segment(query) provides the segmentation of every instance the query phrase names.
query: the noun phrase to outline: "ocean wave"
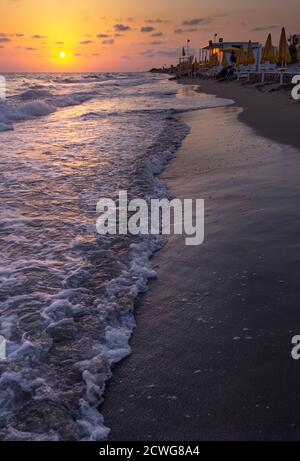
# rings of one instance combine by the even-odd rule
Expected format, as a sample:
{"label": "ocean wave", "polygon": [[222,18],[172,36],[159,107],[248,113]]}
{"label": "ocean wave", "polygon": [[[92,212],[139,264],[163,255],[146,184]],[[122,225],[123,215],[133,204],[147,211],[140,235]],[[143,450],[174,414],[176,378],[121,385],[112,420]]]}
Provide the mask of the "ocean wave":
{"label": "ocean wave", "polygon": [[38,100],[50,97],[52,95],[51,94],[48,90],[40,88],[32,88],[20,93],[18,96],[18,99],[25,100]]}
{"label": "ocean wave", "polygon": [[[73,255],[64,274],[54,261],[25,257],[9,264],[4,260],[0,275],[2,288],[18,290],[18,285],[29,282],[21,279],[24,275],[49,280],[59,276],[62,288],[57,294],[45,295],[41,292],[11,296],[2,306],[2,313],[0,317],[0,334],[5,334],[8,341],[7,373],[0,381],[0,403],[5,402],[0,428],[3,440],[105,440],[110,432],[99,410],[99,406],[103,401],[106,383],[111,376],[111,367],[131,353],[129,340],[135,327],[134,304],[138,295],[148,289],[148,280],[157,276],[151,262],[151,256],[165,244],[163,236],[139,236],[118,242],[123,261],[114,261],[116,275],[108,277],[96,298],[92,297],[90,290],[85,288],[93,277],[99,249],[95,243],[89,249],[79,240],[70,243],[68,252]],[[174,118],[169,118],[165,115],[162,121],[164,128],[155,143],[149,145],[132,175],[130,182],[138,194],[140,182],[147,186],[149,196],[166,196],[167,190],[164,182],[157,176],[175,152],[188,130],[185,125]],[[99,261],[119,259],[119,254],[113,252],[114,238],[103,238],[99,236],[97,241],[102,249]],[[18,336],[15,332],[30,320],[31,333]],[[93,264],[81,261],[90,253]],[[37,313],[31,309],[33,305],[39,306]],[[23,223],[30,228],[30,218]],[[23,234],[27,235],[24,227]]]}
{"label": "ocean wave", "polygon": [[62,108],[72,106],[79,105],[92,99],[96,96],[95,92],[83,92],[79,93],[76,93],[68,95],[58,96],[51,102],[58,108]]}
{"label": "ocean wave", "polygon": [[[148,280],[157,276],[150,259],[166,242],[163,236],[99,236],[95,230],[97,200],[102,197],[116,197],[120,189],[128,190],[129,196],[147,199],[169,197],[169,191],[158,175],[174,155],[189,130],[176,115],[180,109],[216,103],[214,98],[199,102],[197,97],[180,101],[171,95],[175,84],[167,84],[169,96],[161,99],[149,91],[149,76],[129,75],[124,80],[124,92],[106,87],[106,101],[94,88],[88,92],[74,92],[71,86],[68,93],[58,85],[45,99],[18,101],[14,99],[0,107],[0,124],[12,124],[16,121],[42,116],[65,107],[91,100],[87,106],[65,112],[65,116],[43,120],[43,140],[38,123],[30,124],[25,132],[5,134],[1,155],[3,179],[0,183],[4,199],[0,209],[2,257],[0,265],[0,333],[7,338],[7,362],[0,362],[0,440],[104,440],[110,434],[101,413],[106,384],[112,373],[112,366],[131,353],[129,339],[135,327],[134,307],[137,296],[148,289]],[[126,88],[145,80],[144,101]],[[159,93],[159,81],[154,79],[155,93]],[[160,92],[166,92],[165,81]]]}
{"label": "ocean wave", "polygon": [[18,100],[26,100],[31,101],[24,104],[11,104],[11,101],[0,103],[0,132],[14,129],[13,123],[20,122],[52,114],[58,109],[79,105],[95,97],[95,93],[87,93],[83,92],[66,95],[51,95],[51,93],[45,90],[29,90],[18,95]]}
{"label": "ocean wave", "polygon": [[45,116],[55,112],[56,108],[44,102],[38,101],[34,101],[17,107],[8,105],[4,103],[0,103],[0,131],[13,130],[13,123],[27,120],[36,118],[37,117]]}
{"label": "ocean wave", "polygon": [[95,74],[93,75],[89,74],[84,76],[78,77],[70,77],[56,78],[55,77],[54,82],[62,84],[73,84],[88,83],[92,83],[104,81],[107,81],[108,79],[115,78],[115,76],[100,74],[99,75]]}

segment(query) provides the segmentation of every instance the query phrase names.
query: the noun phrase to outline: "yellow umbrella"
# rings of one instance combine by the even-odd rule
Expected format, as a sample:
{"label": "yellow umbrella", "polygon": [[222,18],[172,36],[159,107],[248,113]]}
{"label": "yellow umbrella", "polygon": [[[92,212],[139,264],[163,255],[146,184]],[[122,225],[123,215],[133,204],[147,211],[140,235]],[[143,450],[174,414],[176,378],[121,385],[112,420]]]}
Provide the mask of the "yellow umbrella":
{"label": "yellow umbrella", "polygon": [[267,61],[271,62],[274,61],[274,54],[273,49],[272,38],[271,34],[269,34],[264,48],[263,49],[262,57],[261,58],[261,62],[263,63]]}
{"label": "yellow umbrella", "polygon": [[227,57],[225,52],[223,52],[222,62],[222,66],[227,66],[228,64],[228,62]]}
{"label": "yellow umbrella", "polygon": [[284,63],[291,63],[291,57],[288,44],[287,42],[285,28],[282,28],[279,46],[279,62]]}
{"label": "yellow umbrella", "polygon": [[243,49],[242,48],[238,51],[237,56],[237,65],[244,65],[245,63],[245,54]]}
{"label": "yellow umbrella", "polygon": [[247,57],[247,63],[248,65],[252,65],[256,62],[253,50],[253,48],[251,40],[250,40],[248,44]]}

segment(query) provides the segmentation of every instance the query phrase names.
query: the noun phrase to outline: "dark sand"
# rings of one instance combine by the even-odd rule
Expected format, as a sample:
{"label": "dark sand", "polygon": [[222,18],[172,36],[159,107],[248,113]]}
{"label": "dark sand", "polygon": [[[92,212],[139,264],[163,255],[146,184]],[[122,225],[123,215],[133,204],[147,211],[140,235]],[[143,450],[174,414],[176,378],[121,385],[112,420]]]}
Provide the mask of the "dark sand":
{"label": "dark sand", "polygon": [[[177,197],[202,198],[206,199],[206,241],[201,247],[185,247],[183,237],[172,237],[166,247],[155,256],[154,262],[158,267],[158,278],[141,300],[137,310],[137,327],[131,342],[133,354],[114,369],[114,376],[109,383],[102,411],[106,425],[112,429],[110,440],[199,440],[281,440],[300,439],[300,363],[291,359],[291,337],[300,333],[300,283],[299,279],[300,231],[300,152],[261,137],[240,120],[246,120],[258,131],[274,139],[286,142],[291,135],[289,126],[292,116],[284,121],[278,111],[282,104],[292,104],[286,96],[273,95],[274,102],[270,102],[267,122],[262,107],[269,107],[268,96],[249,89],[252,94],[243,115],[238,107],[211,109],[185,114],[183,119],[191,126],[191,133],[163,175]],[[293,134],[293,145],[300,145],[297,132]],[[220,95],[233,98],[232,89],[230,93]]]}
{"label": "dark sand", "polygon": [[[239,114],[239,120],[248,124],[259,134],[269,138],[280,143],[289,144],[294,146],[300,149],[300,133],[299,129],[300,117],[300,101],[293,101],[291,94],[291,88],[274,91],[271,91],[279,85],[269,84],[262,85],[259,90],[253,85],[240,84],[239,82],[218,82],[214,80],[204,80],[195,79],[193,82],[200,85],[200,90],[207,93],[234,100],[239,107],[243,107],[243,111]],[[184,82],[191,84],[190,79]]]}

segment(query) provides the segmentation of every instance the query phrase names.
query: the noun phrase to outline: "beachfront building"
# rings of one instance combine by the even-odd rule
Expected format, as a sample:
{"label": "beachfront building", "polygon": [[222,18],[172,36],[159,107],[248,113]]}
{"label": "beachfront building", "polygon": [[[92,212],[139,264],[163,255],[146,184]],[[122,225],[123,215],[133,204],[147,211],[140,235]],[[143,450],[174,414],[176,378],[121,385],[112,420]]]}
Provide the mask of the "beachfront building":
{"label": "beachfront building", "polygon": [[[209,61],[212,54],[216,55],[221,66],[223,59],[224,54],[227,62],[230,63],[230,57],[232,50],[236,50],[238,53],[241,49],[246,53],[248,49],[249,42],[225,42],[221,39],[215,43],[211,40],[208,45],[199,50],[199,60],[203,62]],[[262,53],[262,45],[258,42],[252,42],[252,46],[253,52],[255,59],[255,63],[249,66],[251,70],[259,70],[261,53]]]}

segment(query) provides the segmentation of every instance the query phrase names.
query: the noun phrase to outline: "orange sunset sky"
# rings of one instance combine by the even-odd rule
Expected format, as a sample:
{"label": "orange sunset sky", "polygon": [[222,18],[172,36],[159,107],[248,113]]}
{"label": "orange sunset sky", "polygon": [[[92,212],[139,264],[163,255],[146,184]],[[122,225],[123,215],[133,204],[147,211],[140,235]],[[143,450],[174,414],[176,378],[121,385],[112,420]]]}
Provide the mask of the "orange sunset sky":
{"label": "orange sunset sky", "polygon": [[300,0],[202,0],[152,0],[148,2],[135,0],[0,0],[0,71],[124,71],[147,70],[151,67],[177,63],[178,50],[185,44],[187,37],[191,40],[192,47],[197,50],[216,34],[226,40],[254,40],[265,41],[268,31],[272,32],[275,44],[279,36],[281,27],[285,26],[288,33],[300,33]]}

